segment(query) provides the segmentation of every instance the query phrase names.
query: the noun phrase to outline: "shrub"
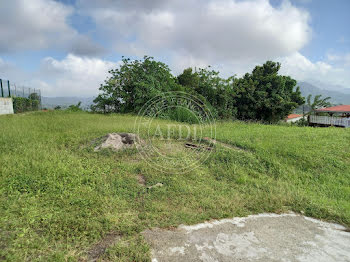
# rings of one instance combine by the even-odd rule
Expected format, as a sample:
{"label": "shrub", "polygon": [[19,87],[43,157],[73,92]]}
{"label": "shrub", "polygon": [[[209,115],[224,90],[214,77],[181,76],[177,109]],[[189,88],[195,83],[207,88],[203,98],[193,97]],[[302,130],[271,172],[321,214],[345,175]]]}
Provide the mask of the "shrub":
{"label": "shrub", "polygon": [[36,111],[39,110],[39,106],[40,106],[39,100],[30,100],[31,102],[31,109],[32,111]]}
{"label": "shrub", "polygon": [[18,97],[13,97],[13,108],[15,113],[20,113],[30,111],[34,111],[39,110],[40,104],[39,100],[32,100],[28,98]]}
{"label": "shrub", "polygon": [[71,105],[65,110],[73,112],[79,112],[84,110],[81,108],[81,102],[77,102],[79,103],[75,105]]}
{"label": "shrub", "polygon": [[308,120],[304,118],[301,119],[294,123],[298,126],[308,126]]}
{"label": "shrub", "polygon": [[191,124],[199,124],[200,120],[196,117],[195,113],[191,112],[190,110],[185,108],[177,107],[177,108],[169,110],[168,112],[168,116],[170,120],[173,120],[181,122],[185,122]]}

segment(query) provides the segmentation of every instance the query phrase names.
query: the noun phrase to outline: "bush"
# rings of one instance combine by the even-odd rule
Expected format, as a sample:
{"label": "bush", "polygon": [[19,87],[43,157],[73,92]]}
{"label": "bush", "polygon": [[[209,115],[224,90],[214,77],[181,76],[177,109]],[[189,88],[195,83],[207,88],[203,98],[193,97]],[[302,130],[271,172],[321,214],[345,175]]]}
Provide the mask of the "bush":
{"label": "bush", "polygon": [[298,126],[308,126],[309,124],[307,119],[303,118],[294,123]]}
{"label": "bush", "polygon": [[81,102],[77,102],[79,103],[75,105],[71,105],[65,110],[69,111],[74,112],[80,112],[84,110],[81,108]]}
{"label": "bush", "polygon": [[32,111],[36,111],[39,110],[40,105],[39,100],[30,100],[31,102],[31,109]]}
{"label": "bush", "polygon": [[168,116],[170,120],[178,121],[181,122],[185,122],[191,124],[198,124],[200,123],[200,119],[198,119],[194,112],[190,111],[190,110],[185,108],[177,107],[177,108],[169,110],[168,112]]}
{"label": "bush", "polygon": [[32,100],[28,98],[18,97],[13,97],[13,108],[15,113],[20,113],[30,111],[35,111],[39,110],[40,104],[39,100]]}

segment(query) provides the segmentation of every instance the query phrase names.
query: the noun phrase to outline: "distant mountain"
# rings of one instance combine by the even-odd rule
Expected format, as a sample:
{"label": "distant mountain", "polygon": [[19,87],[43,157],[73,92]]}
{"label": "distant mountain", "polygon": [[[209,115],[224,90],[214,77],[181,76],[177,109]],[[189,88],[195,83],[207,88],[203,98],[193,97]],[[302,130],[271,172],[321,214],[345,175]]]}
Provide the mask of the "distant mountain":
{"label": "distant mountain", "polygon": [[94,97],[86,97],[88,98],[80,97],[42,97],[42,107],[51,109],[57,106],[61,106],[62,108],[66,108],[71,105],[75,105],[80,102],[81,102],[81,106],[84,110],[85,109],[89,108],[92,103],[93,103]]}
{"label": "distant mountain", "polygon": [[318,88],[325,90],[330,90],[335,91],[346,94],[350,94],[350,88],[344,88],[344,87],[339,85],[335,85],[325,84],[321,82],[313,82],[313,84],[312,85],[317,87]]}
{"label": "distant mountain", "polygon": [[331,103],[336,104],[346,104],[350,105],[350,90],[344,88],[342,91],[338,91],[342,89],[338,88],[336,89],[338,90],[331,90],[317,87],[309,83],[305,82],[298,82],[298,86],[300,86],[300,89],[303,96],[306,97],[310,94],[314,97],[316,95],[322,95],[323,97],[327,97],[327,96],[331,97]]}

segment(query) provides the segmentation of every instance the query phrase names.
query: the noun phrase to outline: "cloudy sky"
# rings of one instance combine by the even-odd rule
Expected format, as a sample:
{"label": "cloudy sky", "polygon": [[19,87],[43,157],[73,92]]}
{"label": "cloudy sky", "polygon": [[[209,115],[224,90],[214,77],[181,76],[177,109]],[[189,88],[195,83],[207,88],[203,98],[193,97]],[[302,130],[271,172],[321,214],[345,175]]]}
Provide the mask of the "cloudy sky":
{"label": "cloudy sky", "polygon": [[350,88],[350,0],[344,0],[223,0],[55,0],[0,0],[0,78],[10,80],[18,85],[24,85],[41,89],[44,96],[93,96],[97,94],[99,85],[108,75],[107,70],[118,66],[123,55],[133,58],[138,58],[149,55],[168,64],[175,75],[181,72],[186,66],[201,67],[211,65],[221,72],[222,76],[241,75],[267,60],[281,61],[282,65],[282,73],[290,75],[298,80],[302,80],[331,89],[337,87]]}

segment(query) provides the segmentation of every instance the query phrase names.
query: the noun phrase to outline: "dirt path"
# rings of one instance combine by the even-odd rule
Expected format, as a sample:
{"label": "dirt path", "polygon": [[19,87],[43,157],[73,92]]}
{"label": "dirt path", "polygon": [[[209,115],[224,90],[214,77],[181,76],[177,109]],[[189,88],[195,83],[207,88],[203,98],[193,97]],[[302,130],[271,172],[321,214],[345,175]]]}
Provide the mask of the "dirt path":
{"label": "dirt path", "polygon": [[152,262],[173,261],[203,261],[207,262],[216,261],[281,261],[288,262],[298,261],[333,262],[350,261],[350,233],[345,231],[345,228],[339,225],[324,222],[292,213],[279,215],[275,214],[260,214],[246,217],[220,220],[189,226],[182,226],[172,231],[159,229],[147,230],[143,234],[152,247]]}

